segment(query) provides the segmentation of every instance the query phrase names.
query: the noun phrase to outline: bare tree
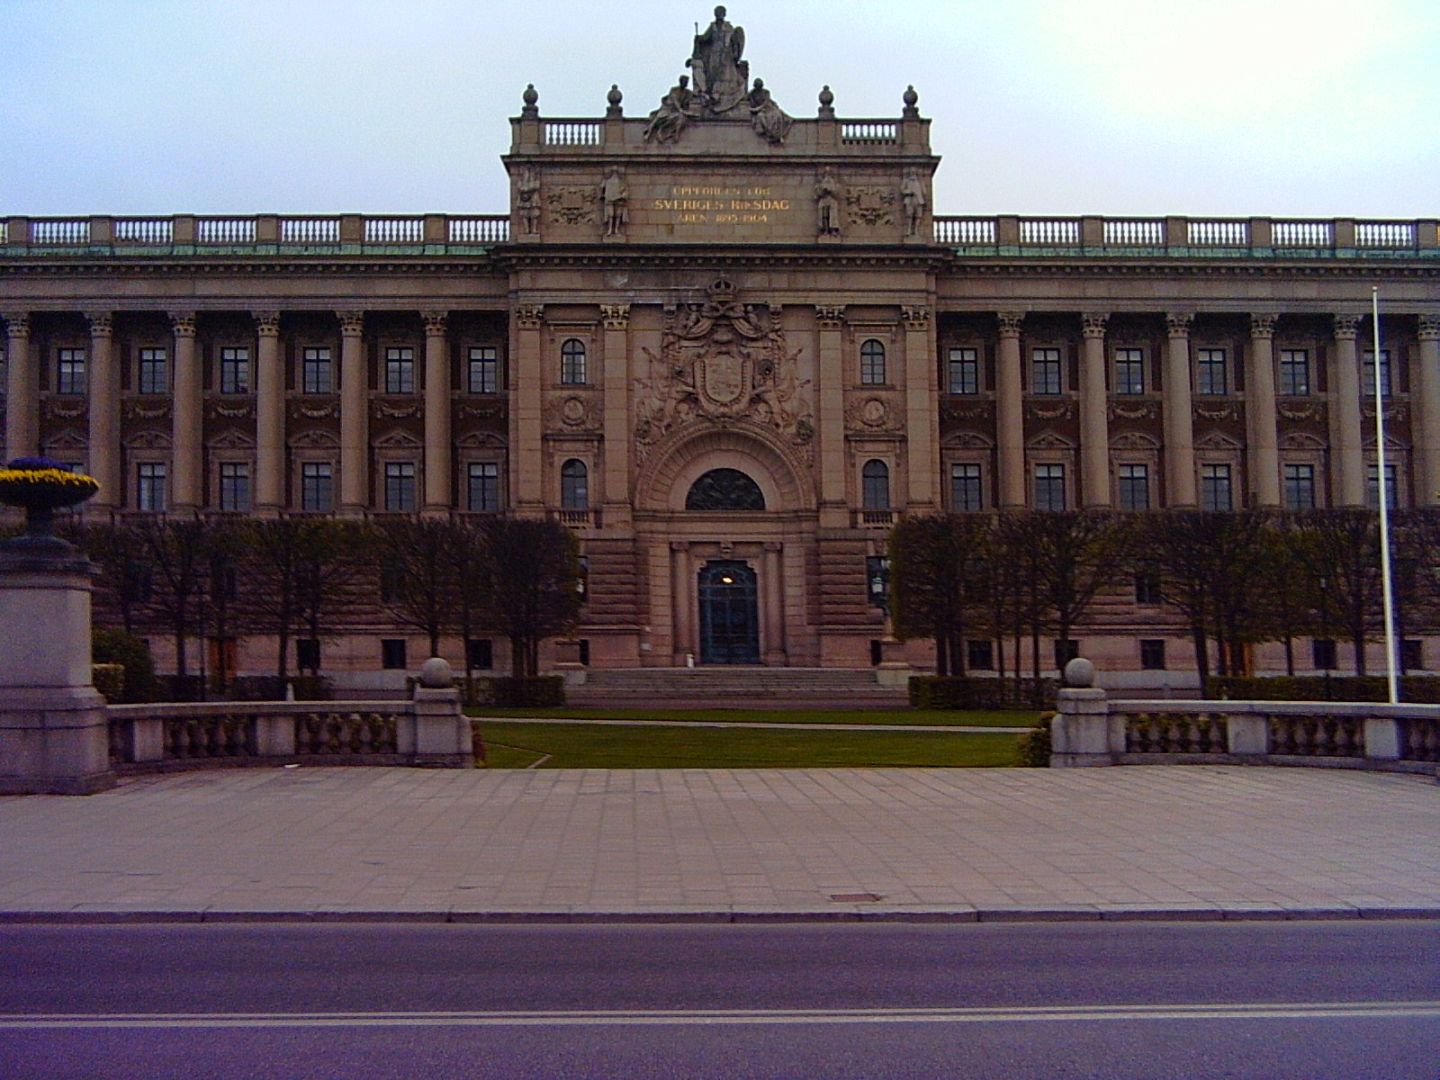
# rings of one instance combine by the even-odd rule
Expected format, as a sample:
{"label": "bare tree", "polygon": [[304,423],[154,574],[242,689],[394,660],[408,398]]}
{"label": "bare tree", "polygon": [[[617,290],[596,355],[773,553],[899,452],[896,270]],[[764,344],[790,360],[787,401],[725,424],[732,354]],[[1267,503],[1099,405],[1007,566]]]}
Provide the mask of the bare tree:
{"label": "bare tree", "polygon": [[1360,507],[1309,512],[1297,519],[1309,542],[1305,548],[1312,560],[1311,571],[1325,582],[1328,607],[1350,639],[1354,651],[1356,675],[1367,675],[1365,644],[1371,630],[1379,627],[1380,585],[1380,565],[1378,513]]}
{"label": "bare tree", "polygon": [[429,641],[429,656],[439,655],[441,637],[455,627],[457,621],[458,587],[453,560],[456,527],[449,520],[414,517],[385,519],[377,528],[382,578],[382,604],[396,620],[425,634]]}
{"label": "bare tree", "polygon": [[892,616],[896,635],[901,641],[916,637],[931,637],[935,642],[937,674],[965,675],[964,637],[969,614],[984,595],[982,574],[976,572],[988,556],[990,532],[988,519],[975,515],[905,517],[891,532],[887,548],[890,557]]}
{"label": "bare tree", "polygon": [[484,572],[489,622],[510,640],[513,677],[535,676],[538,672],[538,651],[541,640],[571,632],[578,621],[580,608],[578,545],[570,529],[549,519],[497,517],[486,520],[481,527],[485,537]]}

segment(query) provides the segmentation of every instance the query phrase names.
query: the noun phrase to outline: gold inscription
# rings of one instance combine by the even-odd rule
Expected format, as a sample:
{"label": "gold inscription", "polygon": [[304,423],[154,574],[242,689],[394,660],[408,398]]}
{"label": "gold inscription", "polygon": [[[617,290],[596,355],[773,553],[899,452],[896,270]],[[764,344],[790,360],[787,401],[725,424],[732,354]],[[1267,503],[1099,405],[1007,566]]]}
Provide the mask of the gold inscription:
{"label": "gold inscription", "polygon": [[671,186],[667,196],[655,198],[652,204],[654,210],[674,215],[674,220],[687,224],[718,224],[725,225],[769,223],[772,213],[789,212],[792,207],[792,199],[776,197],[770,186],[738,186],[688,184]]}

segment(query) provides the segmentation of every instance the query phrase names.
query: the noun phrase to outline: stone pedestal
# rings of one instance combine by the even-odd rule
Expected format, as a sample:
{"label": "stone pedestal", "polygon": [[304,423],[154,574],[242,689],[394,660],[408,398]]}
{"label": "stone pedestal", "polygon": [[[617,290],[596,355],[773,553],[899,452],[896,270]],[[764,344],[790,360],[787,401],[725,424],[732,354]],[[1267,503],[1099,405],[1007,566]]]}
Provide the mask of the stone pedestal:
{"label": "stone pedestal", "polygon": [[1064,767],[1106,766],[1116,764],[1125,750],[1125,722],[1123,716],[1110,716],[1106,691],[1093,687],[1094,669],[1089,659],[1075,658],[1068,662],[1063,673],[1066,688],[1059,691],[1057,697],[1057,714],[1052,722],[1052,751],[1050,762],[1051,768]]}
{"label": "stone pedestal", "polygon": [[68,545],[53,538],[22,537],[0,547],[0,623],[7,643],[0,651],[0,793],[88,794],[114,786],[109,759],[106,702],[91,684],[91,564]]}
{"label": "stone pedestal", "polygon": [[911,666],[906,658],[904,643],[890,636],[881,639],[881,660],[876,669],[876,684],[887,686],[907,686],[913,672]]}
{"label": "stone pedestal", "polygon": [[413,764],[419,766],[462,768],[471,767],[474,761],[470,722],[462,711],[460,691],[453,687],[452,673],[447,661],[433,656],[423,666],[413,696],[413,730],[401,733],[398,750],[410,757]]}

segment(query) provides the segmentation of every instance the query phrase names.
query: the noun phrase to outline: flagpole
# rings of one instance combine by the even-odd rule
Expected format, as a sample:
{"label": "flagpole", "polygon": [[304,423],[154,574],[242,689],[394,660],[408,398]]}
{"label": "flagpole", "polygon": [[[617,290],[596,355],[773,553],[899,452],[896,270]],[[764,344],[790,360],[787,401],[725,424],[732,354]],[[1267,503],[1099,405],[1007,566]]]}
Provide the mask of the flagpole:
{"label": "flagpole", "polygon": [[1383,608],[1389,703],[1395,704],[1399,702],[1396,668],[1396,652],[1394,636],[1394,612],[1389,529],[1384,420],[1384,409],[1378,305],[1378,287],[1372,287],[1373,364],[1376,419],[1377,473]]}

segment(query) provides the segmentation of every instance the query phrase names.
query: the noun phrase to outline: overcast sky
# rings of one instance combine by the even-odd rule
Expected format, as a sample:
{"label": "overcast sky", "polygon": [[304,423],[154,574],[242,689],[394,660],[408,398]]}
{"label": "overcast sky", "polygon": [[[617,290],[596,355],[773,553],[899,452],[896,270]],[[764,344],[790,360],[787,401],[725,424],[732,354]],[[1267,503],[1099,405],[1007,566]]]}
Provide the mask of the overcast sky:
{"label": "overcast sky", "polygon": [[[735,1],[728,18],[746,30],[746,57],[786,112],[810,119],[821,84],[830,84],[842,118],[897,117],[906,83],[914,83],[942,163],[936,182],[936,213],[1430,217],[1440,215],[1440,0],[887,0],[883,2]],[[0,214],[499,213],[508,208],[501,160],[526,82],[535,83],[545,117],[597,117],[613,82],[624,91],[627,116],[645,116],[683,69],[695,23],[709,22],[713,3],[411,0],[0,0],[0,123],[7,159],[0,169]]]}

